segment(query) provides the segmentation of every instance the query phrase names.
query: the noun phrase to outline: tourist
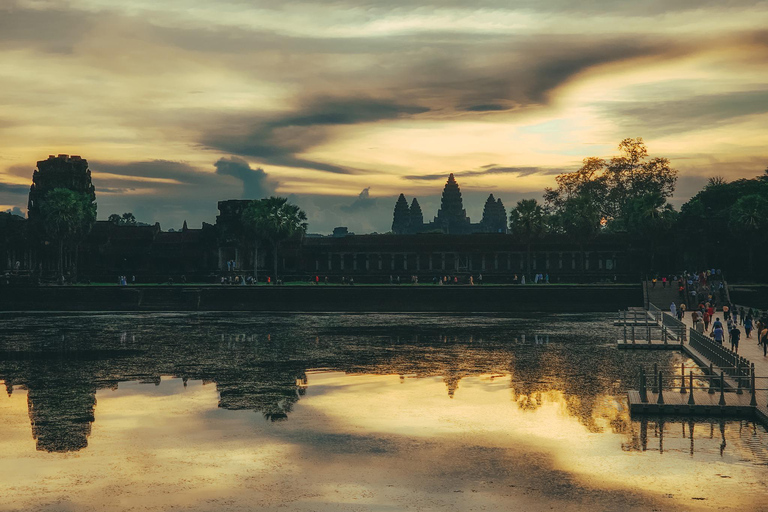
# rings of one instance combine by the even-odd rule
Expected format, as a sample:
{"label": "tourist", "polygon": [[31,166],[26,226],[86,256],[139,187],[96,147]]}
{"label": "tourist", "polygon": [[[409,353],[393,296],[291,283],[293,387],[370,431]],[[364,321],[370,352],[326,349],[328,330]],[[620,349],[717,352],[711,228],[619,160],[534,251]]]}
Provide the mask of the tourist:
{"label": "tourist", "polygon": [[657,280],[657,279],[655,276],[652,280],[652,288],[655,288]]}
{"label": "tourist", "polygon": [[731,345],[731,350],[738,353],[738,349],[740,334],[740,330],[735,324],[731,323],[731,328],[729,332],[730,343]]}
{"label": "tourist", "polygon": [[676,317],[676,305],[673,301],[670,305],[670,312],[673,317]]}
{"label": "tourist", "polygon": [[[550,282],[550,277],[548,273],[544,276],[545,284],[549,284]],[[614,281],[616,280],[616,276],[614,276]]]}
{"label": "tourist", "polygon": [[352,286],[354,285],[354,278],[352,277],[350,277],[349,281],[349,285]]}
{"label": "tourist", "polygon": [[522,275],[520,284],[524,285],[526,284],[525,281],[525,275]]}
{"label": "tourist", "polygon": [[469,278],[469,284],[470,286],[474,286],[474,283],[473,276],[470,275]]}
{"label": "tourist", "polygon": [[680,314],[680,318],[681,320],[685,317],[685,313],[687,309],[686,305],[685,303],[681,303],[679,307]]}
{"label": "tourist", "polygon": [[720,317],[716,317],[716,319],[712,326],[713,330],[714,329],[718,328],[723,329],[723,327],[722,323],[719,318]]}
{"label": "tourist", "polygon": [[329,279],[327,275],[324,278],[324,284],[327,285],[329,284]]}
{"label": "tourist", "polygon": [[705,330],[705,326],[703,320],[702,322],[701,318],[697,318],[694,322],[694,329],[701,334],[704,334]]}
{"label": "tourist", "polygon": [[392,275],[390,275],[389,278],[389,284],[392,285],[394,281]]}
{"label": "tourist", "polygon": [[740,323],[742,326],[744,321],[745,315],[745,311],[743,306],[742,306],[740,307],[739,308],[739,315]]}
{"label": "tourist", "polygon": [[480,273],[478,277],[478,284],[481,285],[483,284],[483,277],[481,273]]}
{"label": "tourist", "polygon": [[662,277],[662,287],[665,288],[666,288],[667,282],[667,277],[663,276],[665,277]]}
{"label": "tourist", "polygon": [[709,326],[711,318],[711,315],[705,310],[702,317],[703,318],[704,328],[705,332],[709,331]]}
{"label": "tourist", "polygon": [[712,333],[712,338],[713,336],[715,342],[720,343],[718,344],[723,345],[724,331],[720,325],[719,327],[715,328],[713,328]]}
{"label": "tourist", "polygon": [[730,309],[728,305],[729,304],[724,304],[722,308],[724,319],[726,322],[730,321],[730,317],[731,317],[730,313]]}
{"label": "tourist", "polygon": [[750,338],[751,336],[750,335],[753,328],[753,317],[748,315],[744,320],[743,324],[745,332],[746,338]]}

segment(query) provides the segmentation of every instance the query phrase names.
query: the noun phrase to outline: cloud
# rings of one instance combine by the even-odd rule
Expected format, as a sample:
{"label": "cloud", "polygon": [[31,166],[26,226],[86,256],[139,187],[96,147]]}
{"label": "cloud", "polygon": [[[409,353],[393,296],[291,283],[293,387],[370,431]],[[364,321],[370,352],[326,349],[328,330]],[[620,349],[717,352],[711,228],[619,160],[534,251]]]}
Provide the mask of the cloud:
{"label": "cloud", "polygon": [[75,45],[86,37],[96,24],[95,16],[88,13],[65,9],[23,9],[12,0],[10,5],[0,8],[0,49],[35,48],[45,52],[71,54]]}
{"label": "cloud", "polygon": [[28,194],[30,189],[30,185],[24,185],[12,184],[0,182],[0,193],[21,194]]}
{"label": "cloud", "polygon": [[221,158],[214,164],[217,174],[234,177],[243,182],[243,198],[248,199],[259,199],[274,194],[275,188],[274,183],[270,181],[266,172],[262,168],[252,169],[246,160],[236,157]]}
{"label": "cloud", "polygon": [[348,213],[356,213],[365,210],[369,210],[376,205],[376,199],[370,197],[369,190],[370,192],[370,187],[363,189],[353,203],[349,205],[340,206],[341,211]]}
{"label": "cloud", "polygon": [[335,126],[377,122],[427,112],[428,108],[411,105],[402,105],[391,101],[363,98],[336,99],[332,98],[319,98],[307,102],[292,112],[259,119],[237,118],[223,118],[219,124],[205,133],[201,142],[206,146],[238,155],[256,158],[268,164],[309,169],[338,174],[356,174],[362,170],[306,159],[297,156],[309,149],[326,141],[329,136],[327,129]]}
{"label": "cloud", "polygon": [[[538,167],[509,167],[499,166],[495,164],[491,164],[480,167],[480,170],[466,170],[453,173],[456,178],[463,177],[477,177],[489,175],[508,174],[513,174],[519,177],[528,176],[536,174],[543,175],[555,175],[564,172],[564,169],[557,169]],[[443,181],[447,179],[448,173],[434,173],[436,174],[418,175],[409,175],[403,176],[404,179],[416,181]]]}
{"label": "cloud", "polygon": [[9,209],[4,212],[21,217],[25,217],[26,216],[22,209],[17,206],[15,206],[11,209]]}
{"label": "cloud", "polygon": [[658,137],[713,127],[743,116],[768,113],[768,90],[753,90],[719,94],[699,95],[677,100],[645,102],[636,102],[616,106],[610,105],[605,107],[614,117],[618,117],[628,128],[652,136]]}

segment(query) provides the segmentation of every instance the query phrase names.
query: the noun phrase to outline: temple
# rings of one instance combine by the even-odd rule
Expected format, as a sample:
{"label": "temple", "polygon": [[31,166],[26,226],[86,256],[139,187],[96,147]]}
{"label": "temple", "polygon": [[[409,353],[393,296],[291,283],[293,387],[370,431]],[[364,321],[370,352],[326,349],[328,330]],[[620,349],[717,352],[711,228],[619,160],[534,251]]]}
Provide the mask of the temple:
{"label": "temple", "polygon": [[[507,230],[507,213],[501,200],[490,194],[486,200],[481,221],[473,224],[466,214],[460,188],[454,176],[450,174],[444,188],[440,208],[431,222],[424,222],[424,214],[417,198],[408,201],[401,193],[395,206],[391,234],[353,234],[341,227],[331,236],[298,236],[281,244],[278,257],[273,250],[254,251],[253,245],[243,236],[240,217],[249,200],[227,200],[218,202],[219,214],[213,224],[203,222],[202,227],[163,231],[159,225],[124,225],[105,220],[97,221],[77,246],[72,246],[68,257],[78,274],[65,276],[67,282],[114,282],[119,275],[135,276],[137,283],[187,282],[218,283],[223,274],[257,274],[262,282],[277,269],[284,281],[308,281],[318,275],[334,283],[353,276],[357,283],[389,283],[391,277],[405,279],[418,274],[423,282],[439,275],[466,275],[482,273],[486,283],[514,282],[522,272],[551,273],[553,282],[635,279],[644,262],[632,253],[630,240],[623,234],[597,237],[585,244],[556,234],[546,234],[530,247]],[[44,283],[58,279],[59,253],[39,228],[39,207],[46,194],[56,188],[67,188],[86,195],[92,200],[96,197],[87,160],[76,156],[58,155],[38,162],[29,196],[29,219],[0,212],[0,269],[3,273],[3,282]]]}
{"label": "temple", "polygon": [[486,202],[481,222],[472,224],[464,208],[460,187],[452,172],[448,178],[441,196],[441,206],[432,222],[424,223],[422,211],[417,199],[414,198],[409,208],[404,194],[400,194],[395,206],[392,228],[393,234],[412,234],[438,232],[446,234],[460,235],[475,233],[507,233],[507,214],[501,199],[495,199],[491,193]]}

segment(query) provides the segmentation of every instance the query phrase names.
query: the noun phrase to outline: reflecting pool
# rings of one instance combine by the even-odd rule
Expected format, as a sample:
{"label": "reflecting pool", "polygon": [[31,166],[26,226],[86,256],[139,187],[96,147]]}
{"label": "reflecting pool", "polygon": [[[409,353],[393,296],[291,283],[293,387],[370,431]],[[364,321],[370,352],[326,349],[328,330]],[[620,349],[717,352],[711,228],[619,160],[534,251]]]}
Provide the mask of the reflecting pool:
{"label": "reflecting pool", "polygon": [[639,366],[669,368],[693,363],[675,351],[618,351],[615,346],[618,330],[607,315],[540,314],[523,316],[483,315],[272,315],[210,314],[0,314],[0,378],[8,394],[0,400],[0,459],[3,470],[0,510],[366,510],[758,510],[768,510],[768,434],[762,425],[744,420],[629,417],[624,392],[636,386]]}

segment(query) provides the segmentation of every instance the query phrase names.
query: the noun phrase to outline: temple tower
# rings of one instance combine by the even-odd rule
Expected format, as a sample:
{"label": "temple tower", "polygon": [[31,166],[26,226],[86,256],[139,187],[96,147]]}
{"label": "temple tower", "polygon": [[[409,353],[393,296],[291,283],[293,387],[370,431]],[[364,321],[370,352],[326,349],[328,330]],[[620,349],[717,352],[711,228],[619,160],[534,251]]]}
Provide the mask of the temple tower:
{"label": "temple tower", "polygon": [[50,155],[48,159],[37,162],[37,169],[33,174],[28,203],[28,218],[33,221],[40,216],[40,205],[48,193],[57,188],[63,188],[84,194],[90,198],[92,202],[95,201],[95,189],[91,180],[91,172],[88,167],[88,161],[78,156],[61,154],[57,156]]}
{"label": "temple tower", "polygon": [[453,173],[451,173],[442,193],[441,206],[435,219],[434,224],[448,234],[461,234],[470,232],[470,220],[467,216],[463,204],[460,188],[454,177]]}

